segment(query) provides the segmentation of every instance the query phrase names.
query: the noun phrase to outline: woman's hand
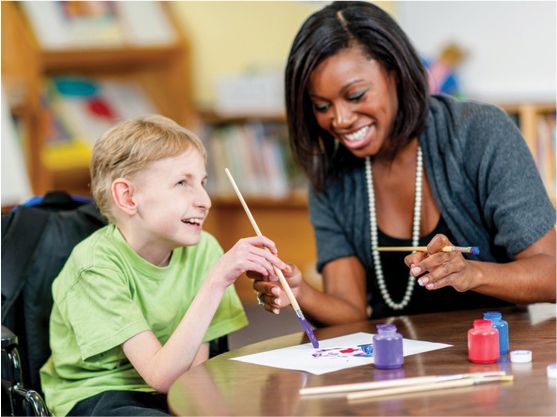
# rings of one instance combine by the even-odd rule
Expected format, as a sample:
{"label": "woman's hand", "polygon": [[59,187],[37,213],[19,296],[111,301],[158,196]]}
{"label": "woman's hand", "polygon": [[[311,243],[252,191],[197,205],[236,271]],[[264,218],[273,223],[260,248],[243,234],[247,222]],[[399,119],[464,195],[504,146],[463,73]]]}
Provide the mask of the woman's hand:
{"label": "woman's hand", "polygon": [[467,261],[460,252],[441,252],[443,247],[452,245],[448,238],[441,234],[437,234],[427,246],[427,253],[421,252],[416,252],[405,257],[405,263],[410,269],[412,275],[418,279],[417,281],[420,286],[424,286],[429,290],[434,290],[448,286],[451,286],[461,293],[475,288],[476,277],[479,272],[472,262]]}
{"label": "woman's hand", "polygon": [[[257,294],[259,300],[263,303],[266,310],[274,313],[279,314],[281,308],[288,306],[290,302],[277,277],[273,274],[265,276],[258,273],[248,272],[247,276],[253,280],[253,287]],[[288,264],[286,268],[282,270],[283,274],[291,289],[295,297],[298,298],[303,280],[300,270],[294,264]]]}
{"label": "woman's hand", "polygon": [[276,256],[277,250],[274,242],[263,236],[240,239],[233,247],[222,256],[213,268],[214,276],[227,287],[235,282],[240,275],[249,271],[253,271],[264,277],[268,277],[274,274],[273,265],[280,269],[284,269],[288,266]]}

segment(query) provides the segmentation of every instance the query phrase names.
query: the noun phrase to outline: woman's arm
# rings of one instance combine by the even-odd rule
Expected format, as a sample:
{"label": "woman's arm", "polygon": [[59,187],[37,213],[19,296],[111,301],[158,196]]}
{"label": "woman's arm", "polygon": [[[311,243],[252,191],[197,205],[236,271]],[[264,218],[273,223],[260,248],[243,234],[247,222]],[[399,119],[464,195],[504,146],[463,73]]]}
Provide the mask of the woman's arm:
{"label": "woman's arm", "polygon": [[[319,291],[304,281],[299,270],[295,267],[289,272],[285,272],[285,276],[292,290],[306,317],[313,321],[323,325],[333,325],[353,322],[367,319],[366,275],[363,267],[357,257],[345,257],[327,263],[323,269],[322,274],[324,286],[324,292]],[[290,304],[278,281],[267,281],[253,274],[248,275],[255,280],[252,287],[261,294],[260,298],[265,302],[265,308],[270,311],[280,309]]]}
{"label": "woman's arm", "polygon": [[440,251],[443,246],[452,245],[444,235],[438,235],[434,237],[428,246],[428,253],[415,253],[407,256],[404,261],[411,269],[412,274],[418,278],[418,284],[430,290],[434,290],[450,285],[460,292],[471,290],[518,304],[538,302],[556,302],[556,235],[555,228],[551,228],[547,234],[517,254],[514,261],[506,263],[497,263],[466,260],[459,252],[444,253]]}

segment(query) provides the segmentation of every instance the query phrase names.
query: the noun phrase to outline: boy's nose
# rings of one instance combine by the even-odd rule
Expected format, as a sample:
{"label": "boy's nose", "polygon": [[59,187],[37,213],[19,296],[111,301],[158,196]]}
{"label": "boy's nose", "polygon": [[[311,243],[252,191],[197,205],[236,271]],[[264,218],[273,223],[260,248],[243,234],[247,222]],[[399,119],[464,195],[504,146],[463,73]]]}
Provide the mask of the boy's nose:
{"label": "boy's nose", "polygon": [[196,197],[196,204],[197,206],[205,209],[205,210],[209,210],[211,207],[212,203],[209,195],[205,188],[202,188]]}

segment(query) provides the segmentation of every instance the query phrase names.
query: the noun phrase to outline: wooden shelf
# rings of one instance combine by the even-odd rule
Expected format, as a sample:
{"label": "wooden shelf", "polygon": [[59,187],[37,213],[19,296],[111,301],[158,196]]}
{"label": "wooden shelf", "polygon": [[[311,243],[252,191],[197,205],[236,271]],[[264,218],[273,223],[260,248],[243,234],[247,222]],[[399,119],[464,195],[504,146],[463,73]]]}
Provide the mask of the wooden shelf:
{"label": "wooden shelf", "polygon": [[55,51],[47,50],[41,52],[41,59],[44,71],[48,73],[68,71],[83,70],[87,71],[108,68],[113,71],[119,68],[130,68],[138,66],[146,66],[144,67],[166,65],[170,61],[176,58],[177,54],[181,53],[183,46],[179,44],[157,47],[135,47],[113,48],[93,48],[72,50],[72,49]]}
{"label": "wooden shelf", "polygon": [[[298,192],[294,192],[284,197],[275,197],[245,196],[246,203],[250,208],[270,208],[279,206],[283,209],[305,209],[307,206],[307,195],[303,190]],[[213,197],[212,198],[213,205],[220,207],[242,207],[236,195],[230,195],[225,195]]]}
{"label": "wooden shelf", "polygon": [[283,114],[248,114],[226,115],[222,115],[213,111],[206,110],[202,110],[198,112],[200,117],[205,123],[217,125],[232,124],[243,124],[251,121],[266,122],[275,122],[286,123],[286,116]]}
{"label": "wooden shelf", "polygon": [[23,123],[25,154],[34,194],[42,194],[54,188],[77,193],[88,192],[88,166],[66,169],[48,168],[42,161],[42,150],[46,145],[48,119],[40,99],[44,91],[45,78],[58,76],[77,75],[97,80],[113,79],[130,81],[140,86],[157,111],[183,125],[189,125],[196,117],[192,102],[190,59],[190,46],[167,5],[162,4],[176,35],[176,40],[165,46],[135,46],[126,44],[121,47],[86,47],[78,49],[42,49],[20,4],[16,2],[2,2],[2,81],[6,91],[15,91],[14,97],[23,92],[23,97],[13,110]]}
{"label": "wooden shelf", "polygon": [[[545,124],[539,122],[549,123],[542,120],[548,116],[556,113],[556,103],[532,102],[525,102],[523,103],[510,103],[498,104],[501,108],[511,115],[516,117],[518,125],[527,144],[537,164],[547,189],[549,197],[555,207],[556,196],[555,191],[555,157],[554,138],[550,138],[551,132],[539,129]],[[545,126],[546,130],[550,126]],[[553,134],[556,134],[553,128]],[[544,154],[548,151],[550,154]]]}

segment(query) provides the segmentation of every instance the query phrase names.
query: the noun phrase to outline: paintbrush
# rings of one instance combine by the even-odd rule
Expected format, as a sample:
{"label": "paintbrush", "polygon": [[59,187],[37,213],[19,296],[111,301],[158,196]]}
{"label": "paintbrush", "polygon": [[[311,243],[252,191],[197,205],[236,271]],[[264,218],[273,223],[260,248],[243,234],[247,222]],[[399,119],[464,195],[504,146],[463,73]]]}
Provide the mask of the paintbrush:
{"label": "paintbrush", "polygon": [[446,380],[446,381],[423,384],[396,387],[356,392],[347,395],[348,401],[363,401],[375,398],[417,392],[431,391],[477,385],[486,383],[501,382],[513,382],[513,375],[502,375],[500,376],[492,376],[451,380]]}
{"label": "paintbrush", "polygon": [[325,395],[342,394],[346,395],[347,392],[363,391],[381,389],[396,387],[436,383],[453,380],[504,376],[506,372],[500,371],[490,371],[488,372],[468,373],[443,375],[423,376],[407,378],[402,378],[383,381],[376,381],[342,384],[325,386],[305,387],[299,390],[300,395]]}
{"label": "paintbrush", "polygon": [[[274,265],[272,266],[294,310],[296,315],[311,343],[314,348],[319,348],[319,343],[314,334],[313,335],[313,330],[305,318],[295,297],[281,270]],[[258,236],[263,236],[245,201],[237,185],[228,168],[224,169],[247,215],[253,228]]]}
{"label": "paintbrush", "polygon": [[[391,247],[377,247],[376,250],[380,252],[427,252],[427,246],[393,246]],[[442,252],[455,252],[468,253],[476,255],[480,254],[479,247],[475,246],[466,247],[450,246],[446,246],[441,249]]]}

